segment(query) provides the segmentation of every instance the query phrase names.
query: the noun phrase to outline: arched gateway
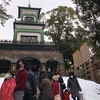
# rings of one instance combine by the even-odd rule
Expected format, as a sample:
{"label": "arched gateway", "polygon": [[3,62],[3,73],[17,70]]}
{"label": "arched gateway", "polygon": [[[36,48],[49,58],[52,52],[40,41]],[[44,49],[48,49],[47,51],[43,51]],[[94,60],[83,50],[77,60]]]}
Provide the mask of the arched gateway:
{"label": "arched gateway", "polygon": [[[32,67],[32,70],[33,72],[37,72],[39,70],[39,67],[41,69],[42,66],[41,66],[41,62],[37,58],[34,58],[34,57],[25,57],[21,59],[24,59],[26,61],[27,65],[26,67],[29,66]],[[51,68],[51,71],[55,74],[55,73],[57,70],[60,70],[60,65],[59,65],[59,62],[57,60],[54,60],[54,59],[50,59],[46,61],[44,66],[46,68],[46,72],[48,68]],[[17,64],[19,63],[19,60],[17,61]],[[18,66],[17,66],[18,67]],[[17,69],[18,69],[18,68]]]}
{"label": "arched gateway", "polygon": [[24,57],[26,58],[22,58],[27,61],[27,65],[31,66],[32,67],[32,71],[37,72],[40,67],[41,67],[41,63],[38,59],[30,57]]}
{"label": "arched gateway", "polygon": [[[28,65],[25,67],[30,66],[31,67],[33,72],[37,72],[40,67],[41,67],[41,63],[38,59],[31,57],[25,57],[20,59],[24,59],[26,61],[26,65]],[[16,69],[20,68],[19,67],[18,62],[19,64],[19,60],[18,59]]]}
{"label": "arched gateway", "polygon": [[59,70],[60,70],[59,62],[57,60],[51,59],[47,61],[46,64],[46,68],[48,68],[46,69],[51,68],[51,71],[55,74],[56,71]]}
{"label": "arched gateway", "polygon": [[[0,60],[0,70],[2,73],[7,71],[9,69],[13,69],[15,72],[16,66],[16,61],[18,65],[18,60],[22,58],[26,60],[28,63],[28,65],[32,66],[32,70],[36,72],[40,67],[45,66],[46,68],[46,70],[49,66],[52,70],[54,74],[56,70],[60,70],[61,74],[61,75],[65,75],[65,69],[64,64],[63,55],[60,51],[60,46],[59,44],[49,43],[48,42],[46,43],[44,39],[44,30],[45,26],[44,22],[41,22],[39,18],[40,18],[40,16],[41,8],[23,7],[19,7],[18,5],[18,21],[16,18],[15,20],[14,24],[13,22],[14,28],[13,41],[5,40],[3,41],[2,39],[0,42],[0,59],[2,59],[4,58],[9,60]],[[54,59],[49,59],[52,58]]]}

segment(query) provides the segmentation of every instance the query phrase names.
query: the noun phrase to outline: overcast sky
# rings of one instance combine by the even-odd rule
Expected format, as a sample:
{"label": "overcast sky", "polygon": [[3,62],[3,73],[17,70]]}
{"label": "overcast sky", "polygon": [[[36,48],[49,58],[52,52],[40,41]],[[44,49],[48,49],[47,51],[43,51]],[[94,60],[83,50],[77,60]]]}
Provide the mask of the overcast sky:
{"label": "overcast sky", "polygon": [[[13,25],[14,19],[18,17],[18,7],[16,6],[28,7],[29,1],[29,0],[11,0],[12,2],[11,1],[10,6],[7,6],[7,10],[9,14],[11,14],[14,18],[8,20],[5,25],[4,28],[1,24],[0,27],[0,41],[1,39],[12,40],[13,38],[13,33],[14,33],[13,29]],[[31,7],[36,8],[42,8],[41,12],[46,12],[53,9],[53,8],[57,8],[59,6],[63,6],[74,7],[74,6],[71,1],[72,0],[30,0],[30,1]]]}

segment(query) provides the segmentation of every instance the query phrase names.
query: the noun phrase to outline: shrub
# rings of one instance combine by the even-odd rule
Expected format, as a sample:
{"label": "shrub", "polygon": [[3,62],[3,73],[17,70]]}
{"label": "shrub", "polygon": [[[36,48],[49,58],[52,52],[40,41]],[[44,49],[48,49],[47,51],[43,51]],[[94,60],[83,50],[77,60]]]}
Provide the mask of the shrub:
{"label": "shrub", "polygon": [[1,73],[0,76],[1,77],[5,77],[5,73]]}

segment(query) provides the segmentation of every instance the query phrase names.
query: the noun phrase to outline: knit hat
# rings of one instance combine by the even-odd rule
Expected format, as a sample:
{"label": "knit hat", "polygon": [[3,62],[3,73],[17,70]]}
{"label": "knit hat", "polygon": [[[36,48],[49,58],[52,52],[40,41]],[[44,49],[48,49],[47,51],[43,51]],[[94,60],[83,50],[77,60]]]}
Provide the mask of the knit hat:
{"label": "knit hat", "polygon": [[74,72],[69,72],[69,76],[72,75],[74,76]]}
{"label": "knit hat", "polygon": [[47,78],[48,76],[48,75],[45,71],[42,75],[42,78]]}
{"label": "knit hat", "polygon": [[60,75],[60,72],[58,71],[56,71],[56,75]]}
{"label": "knit hat", "polygon": [[55,75],[51,78],[55,81],[58,81],[58,77]]}

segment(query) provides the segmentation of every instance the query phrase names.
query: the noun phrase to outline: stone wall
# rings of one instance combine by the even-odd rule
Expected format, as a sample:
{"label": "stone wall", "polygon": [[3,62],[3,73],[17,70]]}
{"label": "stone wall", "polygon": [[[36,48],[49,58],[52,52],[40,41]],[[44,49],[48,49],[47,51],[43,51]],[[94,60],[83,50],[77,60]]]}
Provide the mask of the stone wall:
{"label": "stone wall", "polygon": [[57,61],[59,62],[60,70],[61,74],[64,75],[65,75],[65,69],[64,65],[63,56],[59,51],[51,51],[53,50],[49,51],[44,51],[38,50],[40,51],[36,50],[38,51],[34,50],[28,51],[24,50],[26,51],[22,50],[0,50],[0,59],[6,59],[10,61],[11,61],[12,65],[13,68],[16,64],[16,63],[18,60],[19,59],[27,57],[32,57],[37,59],[42,63],[40,64],[45,64],[46,62],[47,61],[52,58]]}

